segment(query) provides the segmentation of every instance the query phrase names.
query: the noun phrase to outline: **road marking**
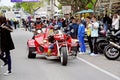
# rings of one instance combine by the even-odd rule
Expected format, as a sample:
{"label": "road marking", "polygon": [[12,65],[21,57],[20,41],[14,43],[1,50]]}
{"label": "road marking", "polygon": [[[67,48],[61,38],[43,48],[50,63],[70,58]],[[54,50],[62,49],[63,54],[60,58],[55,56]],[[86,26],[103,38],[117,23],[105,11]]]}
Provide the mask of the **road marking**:
{"label": "road marking", "polygon": [[89,65],[102,72],[118,80],[120,80],[120,77],[117,76],[109,72],[104,70],[105,69],[100,68],[93,64],[79,57],[77,57],[77,59],[82,61]]}

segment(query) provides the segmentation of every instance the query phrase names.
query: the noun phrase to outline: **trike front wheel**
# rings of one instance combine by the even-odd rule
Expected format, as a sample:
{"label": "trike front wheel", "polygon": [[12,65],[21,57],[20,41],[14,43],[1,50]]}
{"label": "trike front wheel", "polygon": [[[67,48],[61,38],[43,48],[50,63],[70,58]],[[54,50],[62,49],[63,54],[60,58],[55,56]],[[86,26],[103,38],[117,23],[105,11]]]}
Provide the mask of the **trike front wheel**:
{"label": "trike front wheel", "polygon": [[67,53],[66,47],[62,47],[60,52],[60,56],[61,64],[63,65],[67,65],[68,56]]}

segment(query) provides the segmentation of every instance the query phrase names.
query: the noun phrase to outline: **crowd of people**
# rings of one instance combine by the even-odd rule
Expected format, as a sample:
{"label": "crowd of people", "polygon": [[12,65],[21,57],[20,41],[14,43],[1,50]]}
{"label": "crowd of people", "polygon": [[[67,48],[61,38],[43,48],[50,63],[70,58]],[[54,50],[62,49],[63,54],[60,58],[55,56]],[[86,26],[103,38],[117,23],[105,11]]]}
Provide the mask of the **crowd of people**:
{"label": "crowd of people", "polygon": [[[103,18],[99,19],[101,18],[94,16],[88,16],[85,18],[78,19],[73,17],[69,18],[61,18],[53,19],[45,20],[41,20],[41,18],[36,18],[36,21],[35,22],[31,21],[27,21],[23,20],[23,24],[25,27],[27,31],[28,26],[29,28],[30,26],[32,30],[32,28],[38,29],[44,26],[48,26],[50,25],[54,26],[57,25],[63,29],[65,33],[69,34],[73,38],[78,39],[80,44],[80,49],[79,47],[80,54],[85,54],[86,50],[86,47],[84,39],[86,34],[87,34],[87,38],[90,49],[90,55],[94,55],[99,53],[98,52],[96,49],[96,43],[97,39],[99,36],[99,34],[101,34],[105,36],[106,36],[107,31],[111,29],[114,29],[115,32],[119,30],[120,28],[119,24],[120,18],[118,14],[119,13],[115,13],[111,18],[106,14]],[[34,24],[31,24],[32,23]]]}
{"label": "crowd of people", "polygon": [[[66,33],[70,35],[71,35],[72,38],[80,40],[79,41],[80,46],[79,50],[80,54],[86,54],[86,47],[84,39],[86,34],[87,36],[88,42],[90,49],[90,55],[92,56],[96,56],[97,53],[98,55],[98,51],[96,49],[96,42],[100,32],[104,32],[106,36],[106,33],[107,31],[112,28],[116,31],[120,30],[120,25],[119,20],[120,22],[120,15],[119,17],[118,13],[115,13],[112,18],[108,17],[108,15],[105,15],[105,17],[101,19],[99,19],[95,16],[88,16],[85,18],[78,19],[73,17],[69,18],[59,18],[57,19],[41,20],[41,18],[36,18],[36,20],[35,22],[31,20],[22,20],[23,27],[24,27],[26,31],[29,30],[35,29],[36,30],[42,27],[46,27],[51,25],[53,26],[57,25]],[[1,50],[0,59],[3,60],[4,64],[5,65],[1,65],[4,66],[8,65],[8,70],[6,74],[12,73],[11,72],[11,61],[10,50],[13,50],[15,48],[10,34],[10,33],[14,30],[10,27],[14,25],[15,30],[17,24],[18,26],[19,22],[8,20],[4,17],[1,16],[0,19],[0,25],[1,41]]]}
{"label": "crowd of people", "polygon": [[[35,23],[34,21],[25,20],[27,21],[23,20],[23,26],[27,29],[25,30],[29,29],[33,29],[33,28],[38,29],[44,26],[46,26],[44,27],[51,25],[53,26],[58,25],[62,30],[63,28],[64,32],[70,35],[71,35],[72,38],[77,39],[79,40],[80,48],[79,47],[80,54],[85,54],[86,52],[86,47],[84,39],[86,34],[87,36],[87,38],[90,49],[90,55],[94,56],[94,55],[98,54],[98,52],[96,48],[97,44],[96,45],[97,39],[99,36],[99,34],[103,34],[101,35],[106,36],[107,31],[111,29],[114,29],[115,32],[119,30],[120,28],[119,24],[120,18],[118,14],[119,13],[116,13],[110,18],[107,14],[102,18],[94,16],[88,16],[85,18],[78,19],[73,17],[67,18],[61,18],[45,20],[41,20],[41,18],[36,18],[36,19]],[[30,26],[31,28],[29,28]]]}

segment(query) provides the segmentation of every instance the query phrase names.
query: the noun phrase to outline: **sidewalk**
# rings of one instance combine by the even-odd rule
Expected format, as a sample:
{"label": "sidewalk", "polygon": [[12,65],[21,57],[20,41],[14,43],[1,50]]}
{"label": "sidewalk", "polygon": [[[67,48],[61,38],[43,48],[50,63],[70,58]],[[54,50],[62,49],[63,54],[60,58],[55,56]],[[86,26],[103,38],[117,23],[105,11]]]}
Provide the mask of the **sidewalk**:
{"label": "sidewalk", "polygon": [[85,55],[81,54],[78,54],[78,58],[79,57],[85,60],[86,61],[87,61],[105,70],[113,74],[115,74],[115,75],[120,77],[120,69],[119,71],[120,67],[120,58],[117,60],[109,60],[103,55],[105,54],[99,54],[96,56],[91,56],[88,54],[83,54]]}

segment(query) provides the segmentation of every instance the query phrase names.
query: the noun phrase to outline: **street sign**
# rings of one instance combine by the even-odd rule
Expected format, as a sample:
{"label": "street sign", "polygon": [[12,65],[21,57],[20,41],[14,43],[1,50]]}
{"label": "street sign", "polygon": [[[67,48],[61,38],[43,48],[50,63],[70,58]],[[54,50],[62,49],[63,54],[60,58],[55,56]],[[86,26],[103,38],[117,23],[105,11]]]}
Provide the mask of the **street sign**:
{"label": "street sign", "polygon": [[68,14],[71,13],[71,6],[62,6],[62,11],[64,14]]}
{"label": "street sign", "polygon": [[11,0],[11,2],[38,2],[40,0]]}

